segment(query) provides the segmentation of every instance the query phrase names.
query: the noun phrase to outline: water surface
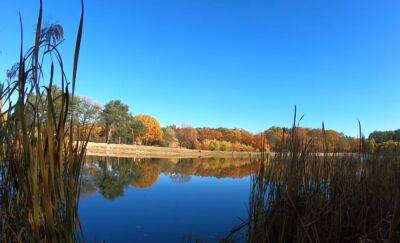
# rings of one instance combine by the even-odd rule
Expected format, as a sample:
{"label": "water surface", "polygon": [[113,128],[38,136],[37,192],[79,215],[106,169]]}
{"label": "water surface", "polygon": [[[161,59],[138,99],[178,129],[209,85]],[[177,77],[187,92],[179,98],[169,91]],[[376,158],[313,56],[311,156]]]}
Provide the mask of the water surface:
{"label": "water surface", "polygon": [[217,242],[222,237],[226,236],[233,227],[240,223],[239,218],[246,218],[247,214],[250,185],[250,178],[253,166],[249,160],[215,159],[114,159],[90,158],[84,169],[79,212],[81,222],[86,242],[91,242],[104,240],[108,242],[194,242],[198,240],[205,242]]}

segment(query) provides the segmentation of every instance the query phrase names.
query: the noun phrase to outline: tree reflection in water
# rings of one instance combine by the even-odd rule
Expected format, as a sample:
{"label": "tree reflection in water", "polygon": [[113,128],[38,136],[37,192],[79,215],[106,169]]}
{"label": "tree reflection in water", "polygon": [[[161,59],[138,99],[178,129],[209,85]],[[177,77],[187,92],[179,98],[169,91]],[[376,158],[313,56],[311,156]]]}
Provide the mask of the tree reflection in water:
{"label": "tree reflection in water", "polygon": [[191,180],[191,176],[187,175],[175,174],[171,174],[170,177],[171,181],[176,184],[183,184],[189,182]]}
{"label": "tree reflection in water", "polygon": [[157,181],[161,173],[169,177],[173,183],[181,184],[189,182],[192,176],[224,178],[242,178],[250,175],[257,170],[256,164],[247,159],[207,158],[185,159],[148,159],[88,157],[83,172],[81,188],[81,197],[86,197],[98,191],[105,199],[113,200],[124,195],[124,190],[129,186],[142,189],[153,186]]}

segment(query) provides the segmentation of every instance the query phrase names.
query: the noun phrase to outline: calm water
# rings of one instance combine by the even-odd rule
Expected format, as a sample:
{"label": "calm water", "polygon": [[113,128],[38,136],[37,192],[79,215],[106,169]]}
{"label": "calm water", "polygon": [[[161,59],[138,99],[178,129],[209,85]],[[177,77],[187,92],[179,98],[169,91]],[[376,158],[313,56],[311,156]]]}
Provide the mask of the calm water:
{"label": "calm water", "polygon": [[199,240],[206,242],[217,242],[222,237],[226,236],[232,228],[240,223],[238,217],[247,218],[248,201],[250,188],[250,175],[252,171],[252,166],[249,160],[210,159],[183,159],[179,160],[157,159],[110,159],[90,158],[84,170],[84,176],[79,209],[80,218],[86,241],[91,242],[104,240],[108,242],[192,242]]}

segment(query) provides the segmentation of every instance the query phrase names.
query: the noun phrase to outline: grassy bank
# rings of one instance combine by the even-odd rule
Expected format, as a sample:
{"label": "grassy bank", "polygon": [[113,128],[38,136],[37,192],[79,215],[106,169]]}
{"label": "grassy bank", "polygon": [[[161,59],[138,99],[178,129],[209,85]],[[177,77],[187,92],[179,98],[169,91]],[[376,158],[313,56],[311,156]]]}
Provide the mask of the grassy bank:
{"label": "grassy bank", "polygon": [[216,151],[202,150],[198,150],[182,148],[157,147],[155,146],[131,145],[121,144],[115,144],[99,143],[89,142],[87,146],[87,155],[96,156],[123,157],[130,158],[130,157],[159,158],[186,158],[207,157],[230,158],[228,157],[241,158],[246,158],[255,157],[261,154],[257,152]]}

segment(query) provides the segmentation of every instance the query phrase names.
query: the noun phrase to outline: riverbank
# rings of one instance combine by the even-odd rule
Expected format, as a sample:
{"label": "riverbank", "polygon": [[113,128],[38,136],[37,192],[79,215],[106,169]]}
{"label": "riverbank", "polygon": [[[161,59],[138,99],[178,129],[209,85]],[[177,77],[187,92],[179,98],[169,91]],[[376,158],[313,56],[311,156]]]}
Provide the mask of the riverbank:
{"label": "riverbank", "polygon": [[253,152],[219,151],[197,150],[182,148],[157,147],[155,146],[131,145],[121,144],[113,144],[99,143],[89,142],[87,146],[87,155],[92,156],[124,157],[129,158],[139,157],[144,158],[194,158],[201,157],[208,158],[206,157],[229,158],[231,157],[236,158],[247,158],[259,156],[261,154],[258,152]]}

